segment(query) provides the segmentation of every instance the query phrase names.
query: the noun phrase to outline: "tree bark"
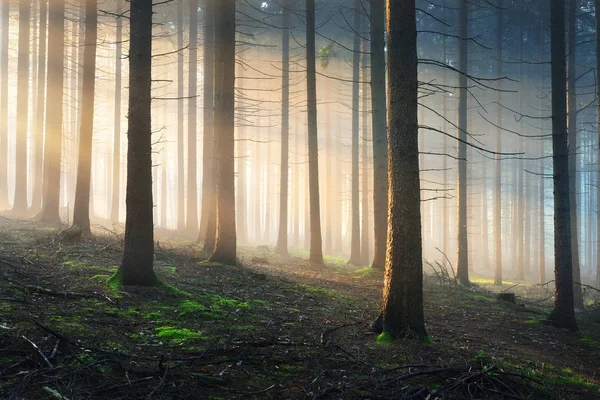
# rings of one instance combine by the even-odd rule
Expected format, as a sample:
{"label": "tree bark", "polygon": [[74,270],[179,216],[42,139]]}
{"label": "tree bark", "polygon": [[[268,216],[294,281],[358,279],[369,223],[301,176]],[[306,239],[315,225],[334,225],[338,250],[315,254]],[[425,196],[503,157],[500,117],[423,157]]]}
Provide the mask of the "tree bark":
{"label": "tree bark", "polygon": [[569,178],[569,159],[568,136],[566,112],[567,108],[566,99],[566,67],[565,44],[565,2],[561,0],[551,0],[551,66],[552,88],[552,126],[554,201],[554,242],[555,264],[555,299],[553,309],[549,316],[549,320],[556,326],[574,331],[578,330],[574,312],[574,305],[571,237]]}
{"label": "tree bark", "polygon": [[389,81],[388,92],[390,109],[388,117],[389,135],[389,190],[387,251],[381,317],[383,331],[393,336],[409,333],[425,336],[423,304],[421,216],[420,209],[420,192],[417,99],[418,86],[417,73],[417,40],[415,0],[399,1],[388,0],[387,26]]}
{"label": "tree bark", "polygon": [[[122,92],[122,39],[123,23],[122,18],[117,18],[116,25],[116,32],[115,79],[114,121],[113,136],[112,194],[111,205],[111,215],[110,220],[118,223],[120,214],[121,200],[120,192],[121,180],[121,120]],[[117,12],[123,12],[123,0],[117,0]]]}
{"label": "tree bark", "polygon": [[153,268],[154,249],[152,181],[151,99],[152,23],[152,0],[131,0],[130,12],[129,86],[127,176],[126,203],[126,217],[123,260],[117,273],[123,285],[154,285],[157,281]]}
{"label": "tree bark", "polygon": [[190,18],[189,71],[188,100],[188,136],[187,149],[188,151],[187,158],[188,163],[187,168],[188,179],[187,186],[186,232],[197,236],[199,227],[198,216],[197,181],[197,170],[196,166],[197,156],[197,69],[198,27],[198,0],[190,0],[189,6]]}
{"label": "tree bark", "polygon": [[94,105],[96,62],[97,20],[97,0],[86,0],[85,5],[85,39],[83,73],[83,78],[80,131],[79,138],[79,151],[73,220],[73,225],[81,228],[83,232],[90,232],[90,192],[92,148],[94,113]]}
{"label": "tree bark", "polygon": [[18,215],[26,212],[28,205],[27,193],[28,187],[28,155],[27,151],[28,137],[29,91],[30,38],[31,6],[31,0],[20,0],[19,5],[18,71],[17,82],[18,87],[17,96],[16,146],[15,166],[15,191],[12,212]]}
{"label": "tree bark", "polygon": [[237,264],[236,252],[235,189],[234,179],[235,171],[234,142],[234,111],[235,101],[234,97],[235,69],[235,0],[221,0],[216,3],[215,14],[215,101],[214,106],[216,169],[216,208],[217,212],[216,225],[216,241],[214,251],[210,257],[210,261],[233,265]]}
{"label": "tree bark", "polygon": [[[185,192],[184,151],[184,71],[184,54],[183,50],[184,44],[183,36],[184,30],[183,5],[183,1],[178,1],[176,5],[177,9],[177,47],[178,51],[177,56],[177,230],[182,233],[185,229]],[[205,44],[207,47],[209,38],[207,38]],[[201,229],[201,235],[205,232]],[[208,13],[208,3],[206,9]]]}
{"label": "tree bark", "polygon": [[0,72],[0,160],[0,209],[7,209],[10,205],[8,195],[8,124],[8,60],[9,54],[8,47],[9,43],[10,15],[10,3],[4,0],[1,5],[2,15],[2,20],[1,24],[2,30],[1,35]]}
{"label": "tree bark", "polygon": [[[596,89],[597,97],[600,99],[600,0],[595,0],[595,29],[596,51]],[[600,288],[600,208],[600,193],[599,191],[598,196],[596,215],[597,213],[597,227],[596,225],[597,233],[596,276],[596,286]],[[597,119],[598,141],[600,144],[600,102],[599,100],[597,107]],[[598,177],[600,177],[600,146],[599,144],[597,157],[598,167]]]}
{"label": "tree bark", "polygon": [[283,0],[281,5],[283,22],[282,27],[282,94],[281,149],[280,174],[279,218],[279,223],[277,243],[275,248],[275,252],[281,255],[287,256],[288,252],[288,222],[289,172],[289,80],[289,45],[290,13],[288,5],[288,0]]}
{"label": "tree bark", "polygon": [[387,132],[386,119],[386,99],[385,78],[386,74],[385,57],[385,38],[384,34],[385,18],[384,0],[370,0],[371,76],[372,116],[373,164],[373,198],[374,220],[374,254],[372,267],[378,269],[384,269],[386,253],[387,227],[387,216],[386,212],[388,191]]}
{"label": "tree bark", "polygon": [[369,95],[369,83],[368,66],[367,41],[363,40],[362,69],[362,107],[361,111],[362,117],[362,132],[361,165],[362,170],[361,195],[362,206],[361,221],[361,265],[369,265],[370,259],[370,253],[371,241],[369,231],[369,212],[370,208],[369,203],[369,166],[368,147],[370,138],[368,120],[367,116],[369,113],[368,108],[368,104],[370,100]]}
{"label": "tree bark", "polygon": [[459,93],[458,126],[458,136],[459,140],[458,147],[458,180],[457,184],[458,188],[458,247],[457,278],[459,283],[466,286],[470,285],[468,268],[469,262],[468,258],[467,209],[467,147],[466,143],[467,139],[467,80],[466,76],[468,65],[467,41],[468,35],[468,3],[461,0],[459,8],[459,61],[458,68],[460,72],[458,79]]}

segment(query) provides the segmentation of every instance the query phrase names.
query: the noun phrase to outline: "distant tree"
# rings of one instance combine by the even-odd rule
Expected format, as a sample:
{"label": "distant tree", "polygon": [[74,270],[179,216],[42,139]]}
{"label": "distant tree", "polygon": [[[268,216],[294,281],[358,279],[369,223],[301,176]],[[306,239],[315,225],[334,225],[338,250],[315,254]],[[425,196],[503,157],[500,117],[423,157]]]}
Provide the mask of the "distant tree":
{"label": "distant tree", "polygon": [[34,215],[40,211],[42,199],[42,183],[44,139],[44,111],[46,87],[46,57],[47,35],[48,4],[47,0],[40,0],[39,5],[39,31],[38,38],[39,44],[38,49],[37,80],[36,111],[35,119],[34,164],[33,189],[32,200],[30,207],[30,214]]}
{"label": "distant tree", "polygon": [[17,106],[16,139],[15,178],[15,193],[12,211],[17,214],[24,213],[28,207],[27,193],[28,189],[28,175],[27,171],[28,165],[28,155],[27,151],[28,137],[29,95],[30,34],[31,0],[21,0],[19,3],[19,32],[18,47]]}
{"label": "distant tree", "polygon": [[389,182],[388,233],[386,263],[383,292],[383,301],[379,324],[382,331],[396,337],[408,333],[425,336],[423,304],[422,258],[418,131],[417,108],[418,84],[416,10],[414,0],[398,1],[388,0],[387,5],[388,70],[389,74],[388,88],[390,108],[388,113]]}
{"label": "distant tree", "polygon": [[466,0],[461,0],[458,13],[459,37],[459,53],[458,68],[459,72],[458,81],[459,92],[458,109],[458,136],[459,140],[458,145],[458,178],[457,182],[458,190],[458,249],[457,278],[459,283],[466,286],[470,285],[468,268],[469,262],[467,224],[467,143],[467,86],[468,48],[467,44],[468,36],[468,8],[469,4]]}
{"label": "distant tree", "polygon": [[44,151],[43,195],[41,212],[37,217],[40,221],[52,224],[60,224],[60,218],[59,208],[60,204],[61,169],[63,125],[63,95],[64,77],[65,2],[61,0],[49,0],[48,65],[46,111],[46,135]]}
{"label": "distant tree", "polygon": [[316,60],[315,37],[315,0],[306,0],[306,22],[307,26],[306,36],[307,92],[308,140],[308,151],[310,217],[310,252],[309,261],[315,264],[323,264],[322,243],[320,212],[319,185],[318,154],[317,108],[316,87]]}
{"label": "distant tree", "polygon": [[360,218],[360,201],[359,168],[359,124],[360,120],[359,116],[360,100],[359,94],[360,90],[360,62],[361,40],[360,36],[361,32],[361,0],[355,0],[353,13],[354,17],[353,26],[354,33],[353,48],[353,63],[352,68],[353,72],[352,95],[352,161],[351,184],[351,244],[349,264],[357,265],[361,265]]}
{"label": "distant tree", "polygon": [[235,198],[234,116],[235,68],[235,33],[236,29],[235,12],[235,0],[219,0],[215,5],[215,91],[214,106],[216,170],[216,240],[214,250],[210,258],[211,261],[232,265],[237,265],[236,249]]}
{"label": "distant tree", "polygon": [[552,89],[552,125],[554,204],[554,242],[555,264],[555,296],[554,307],[549,316],[549,320],[556,326],[574,331],[578,330],[574,309],[571,236],[569,189],[569,156],[567,123],[566,84],[565,27],[565,2],[561,0],[551,0],[550,6],[551,10],[550,30],[551,34],[551,67]]}
{"label": "distant tree", "polygon": [[384,32],[385,22],[385,10],[384,6],[385,0],[370,0],[371,78],[372,113],[373,167],[373,198],[374,220],[374,254],[372,268],[383,269],[385,265],[387,228],[386,218],[388,183],[386,107],[386,97],[385,78],[386,74],[385,57],[385,36]]}
{"label": "distant tree", "polygon": [[[576,49],[577,43],[577,14],[579,11],[579,0],[568,0],[568,31],[567,84],[567,118],[569,157],[569,170],[570,216],[571,236],[572,264],[573,278],[575,282],[581,282],[579,248],[578,206],[577,205],[578,187],[577,183],[578,173],[577,169],[578,163],[577,153],[579,135],[578,130],[577,85],[577,73],[576,69],[577,63],[577,53]],[[580,309],[584,308],[582,289],[579,284],[575,284],[574,291],[574,303],[576,308]]]}
{"label": "distant tree", "polygon": [[116,276],[123,285],[153,285],[158,281],[153,269],[154,247],[152,179],[151,99],[152,29],[152,0],[131,0],[130,5],[129,87],[127,175],[126,202],[126,217],[123,258]]}
{"label": "distant tree", "polygon": [[8,63],[9,53],[8,48],[9,40],[10,18],[10,2],[6,1],[2,1],[1,6],[2,13],[0,47],[1,45],[0,62],[0,156],[0,209],[5,209],[9,207],[8,188],[8,117]]}
{"label": "distant tree", "polygon": [[362,175],[361,194],[362,203],[361,226],[361,265],[368,265],[370,261],[370,249],[372,244],[369,231],[369,209],[370,211],[369,200],[370,191],[369,184],[369,167],[370,163],[368,155],[368,148],[370,144],[369,128],[368,123],[368,104],[370,101],[369,90],[368,59],[367,47],[368,41],[363,39],[362,69],[363,67],[362,76],[362,107],[361,111],[362,117],[362,137],[361,160]]}
{"label": "distant tree", "polygon": [[196,164],[197,156],[197,68],[198,61],[197,59],[198,39],[198,0],[190,0],[189,6],[190,18],[190,40],[189,55],[188,116],[188,140],[187,144],[188,156],[187,175],[188,173],[187,192],[186,231],[192,234],[196,234],[199,227],[198,216],[197,183],[197,168]]}
{"label": "distant tree", "polygon": [[90,232],[90,191],[92,156],[92,147],[94,112],[95,78],[96,70],[97,14],[97,0],[86,0],[85,5],[85,39],[83,73],[83,81],[79,143],[79,151],[73,219],[73,225],[79,227],[85,232]]}
{"label": "distant tree", "polygon": [[[116,21],[115,48],[116,46],[115,59],[115,83],[114,106],[113,150],[112,181],[111,211],[110,216],[111,221],[118,222],[119,220],[121,201],[120,190],[121,182],[121,118],[122,96],[122,59],[123,17],[118,17]],[[123,13],[123,0],[117,0],[116,6],[117,13]]]}
{"label": "distant tree", "polygon": [[[184,187],[185,183],[184,162],[184,71],[184,41],[183,37],[184,33],[183,1],[176,2],[177,12],[177,111],[177,227],[178,231],[183,232],[185,228],[185,191]],[[207,3],[205,14],[209,7]],[[199,233],[204,234],[202,228]],[[207,37],[206,41],[210,40]]]}
{"label": "distant tree", "polygon": [[282,77],[281,85],[282,87],[282,105],[281,136],[280,186],[279,211],[279,223],[277,243],[275,249],[278,254],[283,255],[288,255],[288,215],[289,181],[288,177],[289,171],[289,88],[290,81],[289,74],[290,59],[289,61],[290,21],[290,13],[288,0],[283,0],[281,5],[282,9]]}

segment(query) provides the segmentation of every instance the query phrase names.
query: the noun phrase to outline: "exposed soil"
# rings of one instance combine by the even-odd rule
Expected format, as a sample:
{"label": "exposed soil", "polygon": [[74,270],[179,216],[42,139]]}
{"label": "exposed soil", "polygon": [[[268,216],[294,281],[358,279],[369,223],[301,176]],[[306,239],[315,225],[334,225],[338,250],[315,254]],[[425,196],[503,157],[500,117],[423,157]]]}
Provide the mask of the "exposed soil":
{"label": "exposed soil", "polygon": [[577,316],[581,332],[575,335],[543,323],[551,305],[546,288],[522,285],[508,289],[517,293],[517,305],[499,301],[483,279],[473,289],[465,289],[435,275],[427,277],[425,285],[425,313],[431,344],[410,337],[382,342],[368,330],[377,313],[381,294],[382,272],[352,267],[331,258],[325,267],[314,267],[296,254],[284,259],[263,248],[241,247],[239,267],[207,263],[194,243],[159,238],[154,268],[164,285],[156,288],[107,288],[106,281],[121,260],[121,238],[120,232],[97,228],[94,237],[72,245],[55,243],[57,229],[34,222],[0,217],[0,398],[7,399],[320,399],[399,399],[531,398],[536,399],[600,399],[600,310],[593,307]]}

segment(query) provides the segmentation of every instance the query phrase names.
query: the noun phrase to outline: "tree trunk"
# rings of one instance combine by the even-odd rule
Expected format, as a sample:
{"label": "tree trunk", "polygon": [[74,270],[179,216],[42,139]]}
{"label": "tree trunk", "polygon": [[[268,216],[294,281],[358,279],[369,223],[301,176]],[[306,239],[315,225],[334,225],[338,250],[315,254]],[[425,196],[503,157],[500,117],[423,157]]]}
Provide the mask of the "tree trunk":
{"label": "tree trunk", "polygon": [[216,225],[216,241],[214,251],[210,258],[211,261],[232,265],[237,265],[236,252],[235,198],[234,180],[235,170],[234,143],[234,111],[235,101],[234,97],[235,69],[235,0],[221,0],[216,3],[215,16],[215,100],[214,105],[216,172],[216,208],[217,212]]}
{"label": "tree trunk", "polygon": [[[119,220],[121,201],[120,191],[121,179],[121,130],[122,82],[122,39],[123,23],[122,18],[117,18],[116,24],[116,33],[115,84],[114,112],[113,147],[112,186],[111,213],[110,220],[117,223]],[[123,0],[117,0],[117,12],[123,12]]]}
{"label": "tree trunk", "polygon": [[[517,239],[517,246],[516,250],[518,254],[517,259],[517,280],[522,281],[525,279],[525,251],[529,249],[524,249],[524,236],[525,226],[524,219],[526,218],[525,209],[526,204],[525,200],[526,196],[525,194],[526,188],[524,185],[524,163],[522,157],[518,162],[517,170],[518,189],[517,194],[518,198],[517,213],[513,215],[514,221],[518,230]],[[519,111],[523,113],[525,89],[524,78],[524,63],[519,63]],[[523,36],[523,18],[521,18],[519,25],[519,59],[523,60],[524,37]],[[523,152],[524,144],[523,136],[519,136],[519,149]],[[521,118],[519,125],[519,130],[523,135],[524,129],[523,118]],[[523,15],[524,0],[521,0],[521,15]],[[500,110],[499,104],[496,110]]]}
{"label": "tree trunk", "polygon": [[157,281],[153,268],[154,250],[152,180],[151,97],[152,25],[152,0],[131,0],[130,12],[129,86],[127,177],[126,202],[126,217],[123,259],[117,275],[123,285],[154,285]]}
{"label": "tree trunk", "polygon": [[383,331],[393,336],[409,333],[425,336],[423,302],[421,217],[420,212],[420,192],[417,102],[418,83],[417,76],[417,41],[415,0],[400,1],[388,1],[387,29],[388,47],[389,94],[390,106],[388,119],[389,133],[389,177],[388,236],[381,319]]}
{"label": "tree trunk", "polygon": [[459,140],[458,147],[458,180],[457,184],[458,188],[458,250],[457,273],[458,282],[462,285],[469,285],[468,263],[467,208],[467,147],[466,143],[467,139],[467,81],[466,76],[468,65],[467,43],[468,33],[468,3],[461,0],[459,8],[459,61],[458,68],[461,72],[458,79],[459,93],[458,126],[458,136]]}
{"label": "tree trunk", "polygon": [[[596,51],[596,87],[597,97],[600,98],[600,0],[595,0],[595,29]],[[596,273],[596,286],[600,288],[600,190],[599,188],[596,215],[597,213],[597,236]],[[600,100],[597,107],[597,121],[598,141],[600,144]],[[599,144],[597,157],[598,169],[598,182],[600,182],[600,146]]]}
{"label": "tree trunk", "polygon": [[[580,273],[579,248],[579,231],[577,217],[578,213],[577,198],[578,187],[577,182],[578,171],[577,152],[578,139],[577,126],[577,108],[576,65],[577,61],[576,57],[577,23],[578,0],[569,0],[569,18],[568,33],[567,86],[568,102],[567,117],[569,156],[569,183],[571,240],[573,281],[577,282],[581,282]],[[582,289],[579,284],[575,284],[574,291],[574,303],[576,308],[580,309],[584,309]]]}
{"label": "tree trunk", "polygon": [[[546,276],[545,233],[545,183],[546,177],[542,176],[540,180],[539,207],[539,231],[540,235],[539,248],[539,264],[538,283],[542,284],[546,282]],[[539,163],[540,173],[545,174],[545,160],[543,157],[545,154],[545,141],[540,139],[540,159]],[[541,55],[545,54],[546,46],[545,47],[546,37],[546,32],[544,22],[540,22],[541,40]],[[539,76],[540,87],[545,87],[544,68],[542,65],[540,68],[540,78]],[[540,96],[539,112],[541,118],[544,108],[544,97]],[[545,134],[544,126],[541,123],[540,128],[540,135]]]}
{"label": "tree trunk", "polygon": [[359,95],[360,83],[360,54],[361,48],[360,43],[361,21],[360,17],[362,9],[361,4],[361,0],[354,0],[354,15],[353,28],[354,32],[353,55],[353,64],[352,103],[352,162],[351,185],[351,242],[350,257],[348,263],[354,265],[361,265],[360,221],[360,201],[359,168],[359,117],[360,99]]}
{"label": "tree trunk", "polygon": [[[248,233],[247,224],[248,217],[247,212],[247,173],[246,169],[247,163],[246,134],[246,127],[242,122],[242,125],[238,127],[237,134],[238,135],[237,140],[239,148],[237,157],[238,169],[237,177],[238,181],[236,200],[236,211],[237,219],[236,223],[237,233],[237,238],[238,242],[243,243],[248,242],[247,231]],[[243,71],[238,62],[238,68],[236,77],[237,85],[237,89],[240,93],[244,91],[244,86]]]}
{"label": "tree trunk", "polygon": [[8,65],[9,52],[8,49],[9,44],[10,12],[10,3],[7,1],[3,1],[1,6],[2,8],[2,20],[1,24],[2,30],[1,34],[0,73],[0,160],[0,209],[7,209],[10,205],[8,195],[8,136]]}
{"label": "tree trunk", "polygon": [[[182,233],[185,229],[185,191],[184,186],[185,182],[184,161],[184,98],[184,43],[183,36],[184,30],[183,7],[183,1],[178,1],[176,5],[177,9],[177,47],[178,51],[177,56],[177,230]],[[205,49],[208,44],[210,38],[206,38]],[[201,234],[205,234],[205,230],[200,229]],[[210,11],[207,3],[206,12]],[[205,30],[207,30],[205,22]],[[210,29],[214,29],[211,25]],[[212,57],[210,62],[213,62]]]}
{"label": "tree trunk", "polygon": [[188,101],[188,140],[187,145],[188,155],[187,175],[188,173],[187,190],[186,231],[191,234],[197,235],[199,227],[198,216],[197,181],[197,170],[196,166],[197,156],[197,69],[198,27],[198,0],[190,0],[189,6],[190,18],[189,70]]}
{"label": "tree trunk", "polygon": [[281,255],[288,255],[288,214],[289,182],[288,178],[289,170],[289,70],[289,45],[290,13],[287,0],[282,0],[282,17],[283,21],[282,40],[282,116],[280,177],[279,218],[279,225],[277,243],[275,248],[275,252]]}
{"label": "tree trunk", "polygon": [[19,6],[18,70],[17,83],[18,87],[17,96],[16,146],[15,167],[15,193],[12,212],[18,215],[23,213],[27,210],[28,206],[27,192],[28,188],[27,172],[28,164],[27,158],[29,99],[29,71],[31,6],[31,0],[20,0]]}
{"label": "tree trunk", "polygon": [[85,40],[83,70],[83,79],[81,112],[81,121],[79,139],[79,151],[73,220],[73,226],[78,226],[85,232],[90,232],[90,191],[93,129],[94,115],[94,105],[96,62],[97,18],[97,0],[86,0],[85,5]]}
{"label": "tree trunk", "polygon": [[293,237],[294,235],[293,244],[293,248],[300,248],[300,199],[301,195],[300,190],[300,152],[303,147],[300,140],[300,133],[301,129],[300,120],[300,114],[297,110],[295,113],[294,134],[295,139],[294,144],[294,160],[293,177],[292,200],[294,217]]}
{"label": "tree trunk", "polygon": [[565,2],[561,0],[551,0],[551,19],[550,23],[551,37],[552,112],[552,126],[554,201],[554,241],[555,263],[555,296],[554,307],[548,318],[556,326],[574,331],[578,330],[574,312],[573,275],[572,269],[570,208],[569,179],[569,159],[568,136],[566,113],[567,108],[566,97],[565,20]]}
{"label": "tree trunk", "polygon": [[310,254],[309,261],[315,264],[323,264],[322,243],[320,212],[319,185],[318,144],[317,113],[316,82],[316,61],[315,38],[315,0],[306,0],[306,14],[307,20],[306,43],[307,73],[307,105],[308,127],[309,186],[310,216]]}
{"label": "tree trunk", "polygon": [[35,214],[40,211],[42,199],[42,181],[44,134],[44,113],[46,82],[46,62],[47,30],[47,0],[41,0],[39,14],[39,36],[38,59],[38,77],[37,84],[35,128],[34,163],[33,193],[32,198],[32,203],[30,207],[30,213]]}
{"label": "tree trunk", "polygon": [[362,107],[361,111],[362,117],[362,132],[361,165],[362,171],[361,198],[362,203],[361,226],[361,265],[369,265],[370,259],[370,253],[371,241],[369,233],[369,168],[368,147],[370,138],[369,133],[368,118],[369,86],[368,82],[369,78],[368,73],[368,66],[367,41],[363,40],[362,69]]}
{"label": "tree trunk", "polygon": [[204,43],[203,68],[204,75],[203,88],[203,155],[202,186],[202,204],[200,224],[200,230],[198,242],[204,242],[204,253],[209,255],[213,252],[215,244],[216,220],[216,201],[215,197],[216,169],[214,157],[215,126],[214,105],[215,81],[215,0],[205,0]]}
{"label": "tree trunk", "polygon": [[385,18],[384,0],[370,0],[371,76],[372,119],[373,163],[373,198],[374,220],[374,255],[372,267],[378,269],[383,269],[385,265],[387,232],[387,213],[388,177],[386,107],[386,99],[385,78],[386,74],[385,57],[385,37],[384,32]]}
{"label": "tree trunk", "polygon": [[44,150],[43,199],[42,208],[38,217],[40,221],[53,224],[60,224],[59,208],[60,204],[61,165],[62,153],[63,100],[64,68],[64,41],[65,3],[61,0],[49,0],[48,65],[47,89],[46,106],[46,136]]}

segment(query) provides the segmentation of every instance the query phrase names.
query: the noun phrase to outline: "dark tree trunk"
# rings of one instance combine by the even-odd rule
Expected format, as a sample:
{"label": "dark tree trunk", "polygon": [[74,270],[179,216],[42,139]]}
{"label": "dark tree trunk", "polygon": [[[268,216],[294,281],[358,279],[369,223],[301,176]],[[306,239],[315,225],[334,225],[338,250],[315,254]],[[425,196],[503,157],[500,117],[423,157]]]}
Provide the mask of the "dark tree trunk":
{"label": "dark tree trunk", "polygon": [[[539,228],[540,240],[538,245],[540,250],[539,255],[539,270],[538,283],[542,284],[546,282],[546,257],[545,253],[546,245],[545,241],[546,237],[545,226],[545,183],[546,177],[542,176],[540,180],[539,207]],[[547,50],[546,45],[546,29],[545,29],[547,21],[541,20],[540,24],[541,38],[540,51],[541,49],[541,55],[545,55]],[[546,82],[544,78],[545,67],[540,67],[540,74],[539,81],[540,87],[543,87]],[[539,113],[541,118],[544,108],[544,104],[545,100],[543,96],[540,96],[539,109]],[[540,156],[539,167],[541,173],[545,173],[545,159]],[[540,140],[540,154],[541,156],[545,155],[545,140]],[[540,135],[545,134],[544,125],[540,123]]]}
{"label": "dark tree trunk", "polygon": [[393,336],[409,333],[425,336],[423,304],[422,259],[419,160],[417,107],[417,41],[415,0],[400,1],[388,1],[387,30],[388,45],[389,87],[388,92],[390,108],[388,117],[389,135],[389,185],[388,230],[387,249],[381,317],[383,331]]}
{"label": "dark tree trunk", "polygon": [[[570,215],[572,262],[573,281],[577,282],[581,282],[580,274],[579,245],[579,231],[577,218],[578,214],[577,197],[578,190],[577,179],[578,175],[577,166],[577,147],[578,143],[577,120],[577,91],[576,82],[577,78],[576,69],[577,60],[576,56],[577,24],[578,0],[569,0],[568,34],[567,85],[568,94],[567,117],[569,156],[569,175]],[[582,289],[579,284],[575,284],[574,289],[574,303],[576,308],[580,309],[584,309]]]}
{"label": "dark tree trunk", "polygon": [[18,72],[17,81],[18,88],[17,95],[16,147],[15,168],[15,193],[12,212],[16,214],[21,214],[27,211],[28,205],[27,193],[28,187],[28,176],[27,172],[28,164],[27,144],[28,140],[29,89],[30,22],[31,10],[31,0],[20,0],[19,5]]}
{"label": "dark tree trunk", "polygon": [[197,69],[198,27],[198,0],[190,0],[189,6],[190,18],[190,30],[189,61],[188,110],[188,140],[187,144],[188,156],[187,174],[188,172],[187,191],[186,231],[194,235],[198,234],[199,225],[198,218],[197,179],[197,170],[196,166],[197,156]]}
{"label": "dark tree trunk", "polygon": [[317,114],[316,83],[316,61],[315,38],[315,0],[306,0],[306,7],[307,26],[306,41],[307,77],[307,104],[308,126],[309,187],[310,215],[310,254],[309,261],[315,264],[323,264],[322,241],[320,213],[319,184],[318,145]]}
{"label": "dark tree trunk", "polygon": [[0,74],[0,167],[0,209],[5,209],[9,207],[8,188],[8,161],[7,163],[8,155],[8,59],[9,55],[8,48],[9,43],[10,13],[10,3],[7,1],[3,1],[1,6],[2,8],[2,21],[1,25],[2,29],[1,35]]}
{"label": "dark tree trunk", "polygon": [[235,0],[221,0],[216,3],[215,14],[215,70],[214,129],[216,162],[216,243],[210,261],[232,265],[237,265],[236,250],[235,199],[235,193],[234,120],[234,111],[235,101],[234,97],[235,69]]}
{"label": "dark tree trunk", "polygon": [[49,0],[48,65],[47,89],[46,106],[46,136],[44,150],[43,197],[42,209],[38,217],[40,221],[53,224],[60,224],[60,218],[59,210],[60,202],[62,143],[63,114],[64,54],[64,41],[65,3],[61,0]]}
{"label": "dark tree trunk", "polygon": [[[517,252],[517,280],[521,281],[525,279],[525,258],[524,237],[525,225],[524,221],[526,216],[525,211],[525,193],[524,170],[525,166],[522,158],[518,161],[517,170],[517,175],[518,187],[517,194],[518,198],[517,209],[517,213],[513,214],[513,220],[518,230],[516,233],[517,246],[515,249]],[[524,66],[521,62],[519,65],[519,109],[522,114],[525,93],[524,74]],[[523,33],[523,18],[521,18],[519,25],[519,59],[523,59],[524,42]],[[519,148],[521,152],[524,147],[524,141],[522,135],[519,139]],[[522,117],[518,128],[522,134],[525,131]],[[524,1],[522,0],[520,6],[524,8]],[[521,15],[524,15],[523,10],[521,7]],[[501,109],[499,104],[496,109]]]}
{"label": "dark tree trunk", "polygon": [[46,62],[47,30],[47,0],[41,0],[39,14],[39,27],[38,70],[36,104],[34,159],[34,171],[33,186],[32,203],[30,207],[30,214],[35,214],[39,212],[41,208],[42,196],[42,182],[44,134],[44,113],[46,82]]}
{"label": "dark tree trunk", "polygon": [[129,88],[127,175],[126,204],[126,217],[123,258],[117,275],[123,285],[154,285],[157,281],[153,268],[154,253],[152,179],[151,98],[152,25],[152,0],[131,0],[130,11]]}
{"label": "dark tree trunk", "polygon": [[[448,239],[450,235],[449,210],[449,203],[446,195],[444,197],[442,203],[442,250],[445,254],[449,254],[449,248]],[[447,117],[448,113],[447,94],[444,92],[442,103],[442,115],[443,117],[442,128],[444,132],[448,132],[448,128]],[[443,159],[443,187],[448,189],[448,157],[444,156]],[[443,51],[442,53],[444,66],[448,64],[448,52],[447,37],[443,36]],[[443,134],[443,146],[444,152],[449,152],[448,147],[448,136]],[[444,67],[442,84],[447,84],[447,71]],[[447,20],[447,9],[445,6],[443,16],[444,20]],[[446,257],[444,257],[443,264],[448,268]],[[486,239],[487,237],[487,220],[483,221],[486,228]],[[448,33],[446,27],[444,27],[444,33]],[[487,219],[487,207],[484,214]],[[484,196],[488,196],[486,192]]]}
{"label": "dark tree trunk", "polygon": [[[600,99],[600,0],[595,0],[595,29],[596,51],[596,89],[597,97]],[[596,213],[597,215],[597,243],[596,266],[596,283],[597,287],[600,287],[600,210],[597,209]],[[598,140],[600,143],[600,102],[599,100],[597,108],[597,122]],[[598,173],[600,177],[600,145],[597,159],[598,165]],[[598,192],[599,197],[596,205],[600,204],[600,192]]]}
{"label": "dark tree trunk", "polygon": [[94,105],[96,62],[97,18],[97,0],[86,0],[85,5],[85,40],[83,70],[83,78],[80,131],[79,138],[79,151],[73,220],[73,226],[78,226],[85,232],[90,232],[90,191],[93,129],[94,115]]}
{"label": "dark tree trunk", "polygon": [[370,253],[371,241],[369,231],[370,227],[369,222],[369,167],[368,148],[370,139],[368,121],[368,104],[370,100],[369,95],[369,82],[368,67],[367,40],[363,41],[362,68],[363,68],[362,75],[362,107],[361,111],[362,117],[362,137],[361,162],[362,174],[361,195],[362,203],[361,226],[361,265],[368,265],[370,261]]}
{"label": "dark tree trunk", "polygon": [[289,45],[290,13],[287,0],[282,0],[282,16],[283,20],[282,39],[282,96],[281,147],[280,178],[279,215],[279,221],[278,236],[275,251],[281,255],[288,255],[288,214],[289,182],[288,178],[289,170],[289,70]]}
{"label": "dark tree trunk", "polygon": [[385,78],[386,74],[385,57],[385,38],[384,34],[385,18],[384,0],[370,0],[371,75],[372,117],[373,163],[373,198],[374,220],[374,255],[372,267],[378,269],[383,269],[385,265],[387,232],[387,216],[386,212],[388,201],[388,179],[386,105],[386,99]]}
{"label": "dark tree trunk", "polygon": [[360,15],[362,11],[361,0],[355,0],[354,5],[354,16],[353,27],[354,31],[353,56],[352,110],[352,161],[351,184],[351,244],[349,264],[360,265],[361,261],[360,222],[360,201],[359,168],[359,124],[360,120],[359,116],[360,100],[359,93],[360,85],[359,81],[360,75],[360,43],[361,21]]}
{"label": "dark tree trunk", "polygon": [[458,147],[458,180],[457,184],[458,188],[458,249],[457,276],[458,282],[462,285],[469,285],[468,257],[467,210],[467,147],[466,143],[467,139],[467,81],[466,76],[468,65],[467,41],[468,35],[468,3],[461,0],[459,8],[459,61],[458,68],[461,72],[458,77],[459,95],[458,124],[458,136],[459,140]]}
{"label": "dark tree trunk", "polygon": [[198,242],[204,242],[204,250],[205,254],[211,254],[214,249],[216,226],[215,174],[214,149],[214,131],[215,123],[214,119],[215,65],[215,0],[205,0],[204,41],[203,70],[204,74],[203,91],[203,148],[202,191],[200,227]]}
{"label": "dark tree trunk", "polygon": [[293,177],[292,200],[294,217],[293,218],[294,222],[293,231],[293,248],[300,248],[300,193],[300,152],[303,147],[300,141],[300,120],[299,116],[300,114],[297,110],[295,114],[294,133],[295,140],[294,143],[294,158]]}
{"label": "dark tree trunk", "polygon": [[[111,213],[110,220],[117,223],[119,220],[121,201],[120,191],[121,181],[121,130],[122,82],[122,39],[123,23],[122,18],[117,18],[116,24],[116,39],[115,82],[114,117],[113,140],[112,192],[111,207]],[[123,12],[123,0],[117,0],[117,12]]]}
{"label": "dark tree trunk", "polygon": [[[177,148],[177,230],[182,233],[185,228],[185,200],[184,179],[185,175],[184,170],[184,101],[184,54],[183,50],[184,45],[183,36],[184,30],[183,7],[183,1],[177,1],[177,49],[179,50],[177,54]],[[203,233],[202,229],[200,232]]]}
{"label": "dark tree trunk", "polygon": [[574,312],[573,275],[572,270],[570,206],[569,195],[569,160],[568,137],[566,114],[567,107],[566,100],[566,67],[565,44],[565,2],[561,0],[551,0],[551,19],[550,23],[551,37],[552,114],[552,126],[554,201],[554,238],[555,260],[555,298],[554,307],[548,318],[556,326],[574,331],[578,330]]}

